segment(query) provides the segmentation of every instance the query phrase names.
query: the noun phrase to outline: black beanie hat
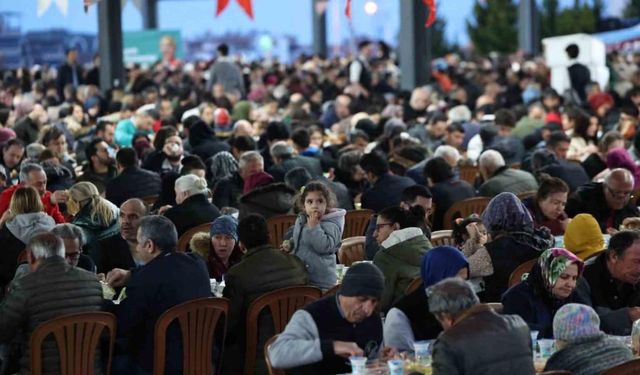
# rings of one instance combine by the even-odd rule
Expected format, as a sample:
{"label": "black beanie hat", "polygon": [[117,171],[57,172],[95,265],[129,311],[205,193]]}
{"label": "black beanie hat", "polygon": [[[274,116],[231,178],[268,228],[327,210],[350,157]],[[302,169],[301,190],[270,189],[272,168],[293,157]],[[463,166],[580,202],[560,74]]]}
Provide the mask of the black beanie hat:
{"label": "black beanie hat", "polygon": [[342,280],[342,284],[339,291],[339,295],[352,297],[361,296],[373,297],[381,299],[384,287],[384,276],[377,266],[371,263],[365,262],[361,262],[353,265],[348,269]]}

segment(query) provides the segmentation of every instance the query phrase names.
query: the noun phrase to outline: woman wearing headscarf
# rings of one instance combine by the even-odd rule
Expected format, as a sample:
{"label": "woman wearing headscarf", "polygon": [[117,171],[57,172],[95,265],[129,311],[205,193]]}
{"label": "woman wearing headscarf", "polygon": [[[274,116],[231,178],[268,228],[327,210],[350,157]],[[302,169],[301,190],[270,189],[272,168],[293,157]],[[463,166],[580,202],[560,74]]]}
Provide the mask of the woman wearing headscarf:
{"label": "woman wearing headscarf", "polygon": [[584,261],[596,253],[604,250],[606,246],[604,238],[599,225],[595,218],[589,214],[578,214],[568,223],[564,236],[564,247],[579,258]]}
{"label": "woman wearing headscarf", "polygon": [[631,156],[626,149],[622,148],[617,148],[610,150],[607,154],[607,167],[610,171],[616,168],[623,168],[629,170],[633,174],[634,180],[634,190],[640,188],[640,167],[636,164]]}
{"label": "woman wearing headscarf", "polygon": [[415,341],[435,339],[443,329],[435,317],[428,310],[428,298],[425,292],[427,288],[446,278],[458,276],[467,279],[469,275],[469,265],[465,257],[458,249],[448,246],[440,246],[432,249],[422,258],[421,269],[421,276],[424,284],[414,291],[398,300],[388,312],[384,324],[384,330],[385,344],[399,351],[413,351]]}
{"label": "woman wearing headscarf", "polygon": [[227,177],[231,176],[234,172],[238,171],[238,162],[229,151],[221,151],[214,156],[211,160],[210,172],[211,174],[209,180],[213,182],[213,186],[219,181]]}
{"label": "woman wearing headscarf", "polygon": [[494,197],[489,203],[482,215],[482,220],[492,240],[485,245],[490,255],[494,273],[485,278],[485,296],[486,302],[499,302],[503,293],[507,290],[510,275],[519,265],[529,260],[537,258],[544,251],[553,246],[555,239],[546,227],[535,228],[532,218],[528,210],[520,200],[513,193],[503,192]]}
{"label": "woman wearing headscarf", "polygon": [[551,248],[542,254],[525,280],[508,290],[504,295],[502,299],[505,314],[516,314],[522,317],[529,326],[532,331],[539,331],[539,338],[553,338],[553,318],[557,310],[565,304],[574,302],[583,303],[574,292],[584,267],[583,262],[572,253],[562,248]]}

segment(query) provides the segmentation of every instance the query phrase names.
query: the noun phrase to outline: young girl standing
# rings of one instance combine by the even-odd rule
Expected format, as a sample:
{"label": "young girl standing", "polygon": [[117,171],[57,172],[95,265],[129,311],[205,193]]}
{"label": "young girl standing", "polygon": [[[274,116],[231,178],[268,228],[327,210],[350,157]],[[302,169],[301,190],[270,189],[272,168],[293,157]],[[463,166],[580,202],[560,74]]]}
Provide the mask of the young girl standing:
{"label": "young girl standing", "polygon": [[290,243],[291,252],[304,262],[309,278],[309,284],[323,289],[328,289],[336,285],[336,258],[335,254],[340,245],[343,232],[346,210],[335,208],[335,196],[325,184],[313,180],[304,187],[296,203],[300,212],[294,226]]}

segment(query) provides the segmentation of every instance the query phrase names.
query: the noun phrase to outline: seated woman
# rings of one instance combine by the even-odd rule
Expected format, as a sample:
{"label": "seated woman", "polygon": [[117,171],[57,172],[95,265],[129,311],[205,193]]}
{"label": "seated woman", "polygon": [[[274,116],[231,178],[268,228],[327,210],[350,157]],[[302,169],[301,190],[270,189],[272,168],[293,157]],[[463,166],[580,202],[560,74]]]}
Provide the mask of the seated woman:
{"label": "seated woman", "polygon": [[4,224],[0,230],[0,242],[2,245],[2,251],[0,251],[0,295],[3,294],[6,285],[11,281],[18,266],[18,259],[20,254],[25,248],[32,235],[39,232],[50,231],[56,225],[54,219],[46,214],[43,210],[41,198],[35,189],[31,187],[21,187],[16,190],[11,199],[9,208],[0,220],[0,224]]}
{"label": "seated woman", "polygon": [[549,228],[553,236],[563,235],[569,219],[564,210],[568,198],[569,188],[564,181],[556,177],[551,177],[543,173],[539,178],[540,185],[535,196],[530,198],[524,199],[523,202],[531,214],[535,229],[543,226]]}
{"label": "seated woman", "polygon": [[487,232],[480,218],[477,214],[473,214],[465,219],[461,218],[457,219],[453,230],[453,236],[456,245],[462,252],[469,262],[469,278],[474,287],[477,294],[481,293],[484,289],[484,277],[489,276],[493,273],[493,269],[491,259],[485,246],[488,239]]}
{"label": "seated woman", "polygon": [[573,131],[567,155],[567,159],[574,160],[582,162],[590,155],[599,151],[596,145],[598,126],[598,121],[595,117],[593,122],[589,115],[583,110],[577,107],[573,107],[567,109],[563,115],[563,123],[568,122]]}
{"label": "seated woman", "polygon": [[521,316],[529,326],[532,331],[539,331],[539,338],[552,338],[552,327],[553,317],[556,311],[565,304],[573,302],[580,302],[575,291],[579,279],[584,267],[583,262],[573,254],[565,249],[559,248],[553,248],[544,252],[525,280],[516,285],[507,291],[502,298],[505,314],[516,314]]}
{"label": "seated woman", "polygon": [[73,216],[72,223],[82,229],[85,235],[85,245],[89,254],[94,260],[98,258],[98,242],[119,233],[120,228],[118,220],[119,216],[119,209],[109,201],[101,197],[97,188],[93,183],[84,181],[74,184],[69,190],[69,199],[67,203],[67,210],[69,214]]}
{"label": "seated woman", "polygon": [[595,310],[587,305],[570,303],[560,308],[553,320],[553,331],[556,342],[557,351],[547,360],[544,371],[562,370],[569,371],[576,375],[597,375],[606,370],[628,361],[634,359],[632,352],[625,344],[606,335],[600,329],[600,320]]}
{"label": "seated woman", "polygon": [[240,261],[244,253],[238,245],[237,226],[237,220],[231,216],[224,215],[217,218],[212,224],[209,233],[198,233],[193,236],[190,242],[190,247],[192,251],[200,255],[206,260],[210,277],[215,279],[219,282],[223,281],[224,275],[229,269]]}
{"label": "seated woman", "polygon": [[383,335],[385,339],[385,345],[393,348],[400,352],[407,351],[413,351],[415,341],[435,339],[443,329],[436,319],[428,310],[428,298],[425,292],[427,288],[446,278],[457,276],[467,279],[469,274],[469,264],[463,255],[458,249],[448,246],[440,246],[432,249],[423,257],[420,271],[423,283],[419,288],[397,301],[389,311],[386,316]]}
{"label": "seated woman", "polygon": [[503,293],[507,290],[510,275],[519,265],[529,260],[537,258],[544,251],[553,246],[554,238],[546,227],[535,228],[530,213],[521,201],[512,193],[505,192],[497,195],[491,200],[481,217],[491,239],[485,246],[490,255],[494,272],[491,276],[485,277],[485,302],[499,302]]}
{"label": "seated woman", "polygon": [[605,241],[599,225],[595,218],[589,214],[578,214],[570,221],[566,228],[563,239],[564,247],[579,258],[584,261],[592,255],[605,249],[606,247]]}
{"label": "seated woman", "polygon": [[176,201],[177,205],[173,207],[160,209],[164,216],[171,220],[176,227],[177,232],[179,237],[188,230],[201,224],[213,222],[220,214],[218,208],[210,202],[208,198],[209,190],[205,179],[195,175],[186,175],[177,179],[175,183]]}
{"label": "seated woman", "polygon": [[407,210],[397,207],[389,207],[381,211],[377,218],[376,228],[373,235],[381,247],[374,257],[373,262],[383,273],[385,277],[385,286],[380,304],[382,311],[387,311],[396,300],[403,296],[406,288],[415,277],[419,276],[422,257],[432,246],[420,227],[424,220],[425,212],[421,206],[415,206]]}

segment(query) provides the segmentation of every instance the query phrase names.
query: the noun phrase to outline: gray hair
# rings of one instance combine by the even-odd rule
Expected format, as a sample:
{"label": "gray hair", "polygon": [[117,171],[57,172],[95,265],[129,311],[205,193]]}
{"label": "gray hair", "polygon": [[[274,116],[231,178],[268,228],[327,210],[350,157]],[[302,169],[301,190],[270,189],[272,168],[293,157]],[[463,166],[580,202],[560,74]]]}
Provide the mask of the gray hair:
{"label": "gray hair", "polygon": [[28,145],[27,145],[25,149],[27,159],[38,159],[40,155],[46,148],[45,146],[39,143],[32,143]]}
{"label": "gray hair", "polygon": [[480,155],[479,162],[479,166],[484,168],[491,172],[493,172],[502,167],[506,165],[505,161],[502,155],[498,151],[494,150],[487,150]]}
{"label": "gray hair", "polygon": [[35,259],[45,259],[53,257],[65,257],[65,251],[64,244],[61,238],[53,233],[45,232],[33,235],[27,246]]}
{"label": "gray hair", "polygon": [[442,145],[437,147],[435,151],[433,156],[436,157],[441,157],[447,161],[454,159],[456,164],[457,164],[461,157],[459,152],[455,147],[448,145]]}
{"label": "gray hair", "polygon": [[240,155],[238,168],[243,169],[246,164],[253,161],[258,161],[264,165],[264,160],[261,154],[257,151],[247,151]]}
{"label": "gray hair", "polygon": [[452,108],[447,112],[447,116],[451,122],[469,122],[472,117],[472,113],[466,105],[459,105]]}
{"label": "gray hair", "polygon": [[150,240],[163,251],[172,251],[176,249],[178,238],[176,227],[169,219],[163,216],[155,215],[143,217],[140,223],[139,230],[140,238],[142,242]]}
{"label": "gray hair", "polygon": [[38,164],[32,163],[23,163],[20,168],[19,178],[20,182],[25,182],[28,178],[30,173],[34,171],[40,171],[44,173],[43,167]]}
{"label": "gray hair", "polygon": [[63,224],[59,224],[54,227],[50,232],[54,234],[63,239],[78,239],[80,248],[85,244],[85,237],[84,233],[82,229],[76,225],[69,223],[65,223]]}
{"label": "gray hair", "polygon": [[604,178],[604,184],[609,187],[611,180],[619,180],[634,186],[635,183],[633,174],[629,170],[622,168],[615,168],[610,171]]}
{"label": "gray hair", "polygon": [[205,179],[195,175],[186,175],[178,178],[175,182],[175,189],[182,192],[188,192],[189,196],[199,194],[208,194],[208,189],[207,182]]}
{"label": "gray hair", "polygon": [[473,306],[478,304],[479,300],[474,291],[473,287],[469,282],[458,277],[447,278],[426,289],[429,305],[429,311],[436,316],[440,314],[447,314],[456,317]]}
{"label": "gray hair", "polygon": [[271,146],[270,150],[270,154],[274,157],[282,157],[289,156],[293,154],[293,147],[284,141],[278,141]]}

